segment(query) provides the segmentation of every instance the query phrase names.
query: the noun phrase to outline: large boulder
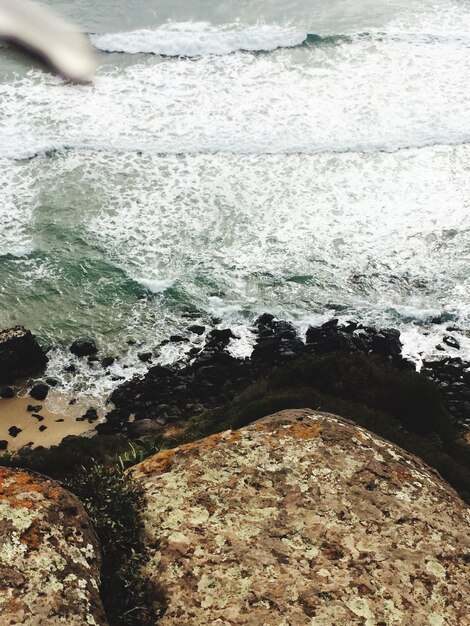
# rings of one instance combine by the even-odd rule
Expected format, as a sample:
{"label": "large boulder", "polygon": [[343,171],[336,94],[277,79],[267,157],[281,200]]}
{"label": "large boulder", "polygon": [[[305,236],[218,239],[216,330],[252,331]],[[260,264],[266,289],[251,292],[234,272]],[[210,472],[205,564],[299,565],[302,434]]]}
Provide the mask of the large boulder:
{"label": "large boulder", "polygon": [[70,347],[70,352],[79,357],[95,355],[98,350],[96,343],[93,338],[85,337],[80,337],[73,342]]}
{"label": "large boulder", "polygon": [[35,626],[105,626],[106,622],[98,591],[100,564],[100,551],[97,539],[83,507],[76,497],[66,491],[56,482],[24,471],[0,468],[0,623],[4,626],[10,625]]}
{"label": "large boulder", "polygon": [[13,383],[16,379],[26,377],[43,371],[48,361],[47,357],[35,338],[30,331],[21,326],[17,326],[0,332],[0,384],[6,384]]}
{"label": "large boulder", "polygon": [[468,623],[468,607],[470,603],[470,510],[451,488],[423,462],[391,444],[343,419],[305,409],[278,413],[241,430],[214,435],[196,443],[161,452],[132,469],[133,475],[144,483],[148,501],[145,513],[147,539],[150,555],[145,574],[162,585],[170,605],[159,626],[261,626],[403,625],[458,626]]}

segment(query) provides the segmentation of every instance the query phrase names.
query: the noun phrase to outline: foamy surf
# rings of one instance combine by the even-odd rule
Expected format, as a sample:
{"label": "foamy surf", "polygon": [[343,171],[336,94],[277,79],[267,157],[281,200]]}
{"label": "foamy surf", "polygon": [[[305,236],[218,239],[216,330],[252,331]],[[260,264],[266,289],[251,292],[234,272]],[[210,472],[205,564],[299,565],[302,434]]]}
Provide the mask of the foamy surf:
{"label": "foamy surf", "polygon": [[212,55],[224,55],[239,51],[272,51],[279,48],[288,48],[300,45],[307,40],[308,34],[304,31],[294,28],[263,24],[252,26],[233,24],[218,27],[205,22],[168,23],[154,30],[144,29],[127,32],[90,35],[91,41],[99,50],[110,52],[118,52],[130,54],[152,54],[175,57],[192,57]]}
{"label": "foamy surf", "polygon": [[[239,337],[229,349],[244,357],[251,351],[250,326],[258,314],[268,311],[283,319],[318,324],[337,314],[378,327],[397,327],[402,331],[406,354],[415,359],[450,354],[470,359],[469,319],[469,184],[470,134],[468,98],[470,11],[461,0],[395,0],[391,3],[336,0],[320,3],[249,0],[242,3],[199,3],[160,1],[158,13],[151,3],[136,0],[130,13],[126,0],[86,4],[97,16],[82,26],[89,32],[109,33],[94,36],[96,46],[125,54],[100,54],[102,64],[93,85],[78,88],[37,70],[24,72],[5,50],[0,75],[0,218],[1,325],[25,324],[56,348],[49,369],[73,394],[107,393],[121,381],[145,370],[137,352],[154,351],[154,362],[171,362],[202,340],[188,334],[189,342],[160,344],[174,334],[184,334],[190,323],[230,326]],[[71,357],[66,346],[82,333],[95,337],[101,354],[120,357],[109,369],[82,360],[74,377],[66,371]],[[448,332],[453,332],[462,347],[437,349]],[[74,10],[83,14],[83,0],[76,0]]]}

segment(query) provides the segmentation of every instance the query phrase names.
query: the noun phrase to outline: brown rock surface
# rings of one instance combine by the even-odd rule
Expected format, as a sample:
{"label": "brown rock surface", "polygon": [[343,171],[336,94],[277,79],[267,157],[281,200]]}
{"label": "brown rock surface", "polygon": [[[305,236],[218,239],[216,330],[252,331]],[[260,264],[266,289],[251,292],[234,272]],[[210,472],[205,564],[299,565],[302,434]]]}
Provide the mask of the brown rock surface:
{"label": "brown rock surface", "polygon": [[18,625],[27,626],[104,626],[106,622],[98,592],[100,557],[98,542],[85,512],[77,498],[63,489],[58,483],[25,471],[0,468],[0,626]]}
{"label": "brown rock surface", "polygon": [[146,525],[151,556],[146,573],[163,587],[169,599],[169,608],[159,626],[397,626],[468,626],[470,622],[470,511],[448,484],[421,461],[393,445],[347,421],[306,409],[278,413],[237,432],[228,432],[161,453],[135,467],[134,475],[144,481],[148,501]]}

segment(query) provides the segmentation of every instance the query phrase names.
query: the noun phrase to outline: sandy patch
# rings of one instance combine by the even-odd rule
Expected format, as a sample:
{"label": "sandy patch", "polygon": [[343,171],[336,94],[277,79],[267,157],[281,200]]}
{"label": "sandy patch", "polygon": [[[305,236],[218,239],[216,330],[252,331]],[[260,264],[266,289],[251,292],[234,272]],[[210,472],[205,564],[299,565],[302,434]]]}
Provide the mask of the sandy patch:
{"label": "sandy patch", "polygon": [[[30,397],[16,397],[9,399],[0,399],[0,439],[8,442],[8,451],[15,451],[26,445],[49,447],[58,444],[68,435],[80,435],[93,430],[98,421],[91,424],[87,421],[77,421],[76,417],[82,416],[88,407],[77,403],[73,405],[67,404],[71,398],[52,389],[45,401],[37,401]],[[8,432],[11,427],[18,427],[21,431],[15,438]],[[43,407],[38,411],[27,411],[28,405],[39,405]]]}

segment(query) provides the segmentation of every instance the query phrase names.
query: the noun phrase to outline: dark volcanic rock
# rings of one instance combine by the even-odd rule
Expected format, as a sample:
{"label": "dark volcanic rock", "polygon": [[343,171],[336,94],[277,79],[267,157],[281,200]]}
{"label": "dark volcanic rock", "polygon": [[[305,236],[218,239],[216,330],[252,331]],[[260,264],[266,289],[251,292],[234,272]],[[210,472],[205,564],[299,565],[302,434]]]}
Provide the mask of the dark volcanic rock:
{"label": "dark volcanic rock", "polygon": [[189,340],[189,339],[179,335],[173,335],[169,337],[170,341],[170,342],[175,343],[188,342]]}
{"label": "dark volcanic rock", "polygon": [[197,335],[202,335],[205,331],[205,326],[199,325],[193,325],[188,327],[188,331],[189,331]]}
{"label": "dark volcanic rock", "polygon": [[139,352],[137,356],[138,356],[139,360],[143,362],[149,362],[152,358],[152,352]]}
{"label": "dark volcanic rock", "polygon": [[465,425],[467,429],[470,425],[470,362],[465,362],[459,357],[448,357],[434,361],[424,361],[422,372],[424,374],[439,386],[445,404],[451,415],[456,426],[460,426]]}
{"label": "dark volcanic rock", "polygon": [[46,399],[47,395],[48,395],[49,389],[48,385],[44,384],[45,383],[41,383],[37,385],[36,385],[30,390],[30,394],[29,395],[36,400],[37,400],[41,401]]}
{"label": "dark volcanic rock", "polygon": [[22,429],[19,428],[15,426],[13,426],[8,429],[8,431],[10,436],[14,438],[20,433],[22,432]]}
{"label": "dark volcanic rock", "polygon": [[458,350],[460,349],[460,344],[457,339],[449,335],[445,335],[447,336],[444,336],[442,341],[448,346]]}
{"label": "dark volcanic rock", "polygon": [[356,322],[349,322],[344,325],[340,325],[337,319],[333,319],[319,327],[310,327],[306,334],[306,341],[309,352],[321,354],[335,352],[346,353],[361,352],[374,354],[392,361],[402,369],[414,368],[414,365],[401,358],[402,345],[399,331],[395,329],[377,329],[361,325]]}
{"label": "dark volcanic rock", "polygon": [[58,379],[50,377],[47,377],[45,383],[51,387],[55,387],[59,385],[60,383],[60,381]]}
{"label": "dark volcanic rock", "polygon": [[5,451],[8,447],[8,442],[5,440],[0,440],[0,451]]}
{"label": "dark volcanic rock", "polygon": [[251,357],[255,371],[259,374],[266,372],[273,366],[283,364],[296,357],[301,355],[305,350],[305,346],[296,331],[293,325],[285,321],[276,320],[272,315],[266,313],[259,317],[256,323],[258,334],[258,338],[254,347]]}
{"label": "dark volcanic rock", "polygon": [[92,355],[97,353],[98,349],[96,343],[93,339],[86,337],[81,337],[76,340],[72,343],[70,347],[70,351],[74,354],[79,357]]}
{"label": "dark volcanic rock", "polygon": [[9,399],[14,397],[15,395],[14,390],[10,387],[4,387],[0,392],[0,397],[4,399]]}
{"label": "dark volcanic rock", "polygon": [[90,423],[94,422],[94,421],[98,420],[98,414],[96,409],[92,407],[90,407],[83,416],[84,420],[86,420]]}
{"label": "dark volcanic rock", "polygon": [[33,405],[29,404],[27,407],[27,411],[37,413],[43,408],[42,405]]}
{"label": "dark volcanic rock", "polygon": [[114,364],[115,360],[115,358],[113,357],[108,356],[108,357],[103,358],[101,362],[102,367],[106,369],[107,368]]}
{"label": "dark volcanic rock", "polygon": [[226,348],[230,342],[231,339],[236,339],[238,338],[232,331],[229,327],[228,329],[215,329],[211,331],[207,335],[205,349],[213,349],[220,350]]}
{"label": "dark volcanic rock", "polygon": [[36,413],[32,413],[32,417],[33,417],[38,421],[40,422],[44,420],[44,417],[41,415]]}
{"label": "dark volcanic rock", "polygon": [[0,383],[12,383],[17,379],[33,375],[39,373],[44,370],[48,360],[44,352],[31,332],[21,326],[17,326],[0,332]]}
{"label": "dark volcanic rock", "polygon": [[[203,347],[193,349],[176,364],[151,366],[145,375],[125,382],[115,389],[109,399],[116,407],[107,414],[107,422],[96,427],[99,433],[126,433],[131,437],[144,430],[143,426],[138,428],[127,421],[133,413],[138,423],[148,419],[163,427],[168,422],[186,420],[206,410],[222,406],[257,379],[269,374],[273,367],[283,365],[305,354],[323,354],[328,353],[349,354],[361,352],[383,360],[400,370],[415,370],[415,364],[403,358],[399,331],[392,328],[377,329],[352,321],[342,324],[335,318],[317,327],[309,327],[304,344],[293,325],[266,313],[258,318],[253,329],[256,339],[251,357],[243,359],[232,356],[227,349],[230,342],[235,336],[231,329],[215,329],[210,332]],[[470,425],[470,365],[455,359],[447,359],[440,365],[431,364],[422,371],[440,385],[447,405],[457,420],[465,421],[466,414]]]}
{"label": "dark volcanic rock", "polygon": [[43,432],[44,431],[48,428],[46,427],[48,426],[43,425],[39,426],[39,431]]}

